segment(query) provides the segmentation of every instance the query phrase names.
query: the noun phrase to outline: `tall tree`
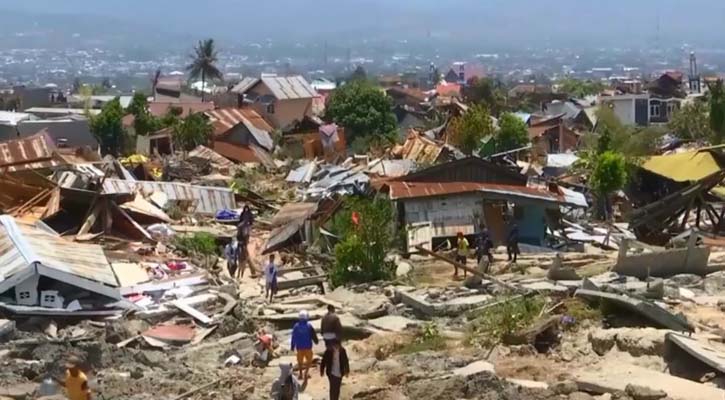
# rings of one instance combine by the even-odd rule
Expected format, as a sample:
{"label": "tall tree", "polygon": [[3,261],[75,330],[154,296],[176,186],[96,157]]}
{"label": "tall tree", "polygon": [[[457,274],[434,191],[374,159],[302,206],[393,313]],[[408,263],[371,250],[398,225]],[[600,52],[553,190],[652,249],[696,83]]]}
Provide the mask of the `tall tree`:
{"label": "tall tree", "polygon": [[99,141],[101,145],[101,150],[102,154],[110,154],[117,157],[122,149],[125,132],[123,127],[122,120],[124,113],[118,96],[115,99],[105,104],[100,114],[90,119],[90,126],[91,130]]}
{"label": "tall tree", "polygon": [[207,80],[222,80],[223,77],[221,71],[217,68],[216,64],[218,60],[218,54],[213,39],[206,39],[198,43],[190,57],[192,61],[186,68],[190,75],[190,79],[201,79],[202,85],[202,103],[205,98],[205,85]]}
{"label": "tall tree", "polygon": [[611,194],[623,188],[627,181],[627,164],[624,156],[620,153],[612,151],[607,151],[597,156],[590,178],[590,186],[603,202],[606,220],[608,220],[610,215],[610,199]]}
{"label": "tall tree", "polygon": [[685,105],[673,115],[668,125],[675,135],[681,139],[688,140],[711,140],[713,135],[709,119],[707,106],[704,102],[696,101]]}
{"label": "tall tree", "polygon": [[172,127],[174,140],[178,147],[188,151],[199,145],[206,145],[208,142],[210,137],[213,132],[213,128],[207,119],[203,114],[195,113],[188,116],[179,123],[176,124]]}
{"label": "tall tree", "polygon": [[573,97],[582,98],[591,95],[599,94],[606,87],[600,82],[588,80],[569,79],[565,79],[559,82],[559,91]]}
{"label": "tall tree", "polygon": [[459,117],[454,118],[451,122],[448,129],[448,134],[450,141],[456,145],[465,154],[470,155],[481,146],[482,139],[494,133],[494,129],[490,115],[486,107],[482,105],[472,105],[466,113]]}
{"label": "tall tree", "polygon": [[384,137],[392,137],[397,129],[396,118],[392,111],[392,100],[384,93],[366,81],[356,80],[343,85],[331,94],[326,107],[326,118],[330,119],[344,127],[350,138],[373,136]]}
{"label": "tall tree", "polygon": [[468,81],[466,86],[463,91],[464,97],[470,102],[484,105],[489,111],[491,115],[497,116],[506,109],[506,100],[503,92],[494,81],[488,78],[473,78]]}
{"label": "tall tree", "polygon": [[527,126],[522,119],[511,113],[503,113],[499,121],[500,129],[496,136],[496,151],[501,152],[521,148],[530,142],[529,138]]}
{"label": "tall tree", "polygon": [[148,103],[146,95],[140,92],[134,94],[133,98],[126,111],[134,116],[134,130],[136,134],[145,136],[161,128],[161,121],[150,113],[148,109]]}
{"label": "tall tree", "polygon": [[719,80],[710,86],[710,113],[709,117],[710,127],[714,133],[712,142],[715,144],[720,144],[725,137],[725,91],[722,80]]}

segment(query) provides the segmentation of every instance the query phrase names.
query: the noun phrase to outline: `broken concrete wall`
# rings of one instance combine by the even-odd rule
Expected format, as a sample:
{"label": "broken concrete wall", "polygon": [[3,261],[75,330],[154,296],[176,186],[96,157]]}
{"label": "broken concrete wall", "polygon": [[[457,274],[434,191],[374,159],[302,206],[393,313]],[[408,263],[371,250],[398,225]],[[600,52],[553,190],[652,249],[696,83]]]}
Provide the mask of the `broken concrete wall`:
{"label": "broken concrete wall", "polygon": [[613,271],[623,275],[632,276],[642,279],[649,277],[668,277],[685,273],[705,276],[708,272],[708,261],[710,254],[710,247],[696,247],[694,243],[683,249],[671,249],[648,253],[630,255],[626,255],[628,243],[625,239],[620,245],[620,251],[618,259]]}

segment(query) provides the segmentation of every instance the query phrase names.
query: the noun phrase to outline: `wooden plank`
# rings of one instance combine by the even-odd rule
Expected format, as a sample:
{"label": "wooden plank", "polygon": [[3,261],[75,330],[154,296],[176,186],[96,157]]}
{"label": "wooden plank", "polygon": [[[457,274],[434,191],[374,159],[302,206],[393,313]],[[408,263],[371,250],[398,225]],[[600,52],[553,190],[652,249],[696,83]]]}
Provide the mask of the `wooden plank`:
{"label": "wooden plank", "polygon": [[55,188],[52,193],[50,198],[47,203],[45,211],[41,217],[41,219],[46,218],[55,214],[60,210],[60,201],[61,193],[60,188]]}
{"label": "wooden plank", "polygon": [[177,300],[170,303],[180,310],[206,325],[212,324],[213,320],[203,313],[197,310],[191,306],[185,303],[181,300]]}
{"label": "wooden plank", "polygon": [[90,232],[93,226],[100,215],[101,211],[101,203],[96,203],[91,211],[88,215],[83,224],[77,233],[76,238],[81,237]]}

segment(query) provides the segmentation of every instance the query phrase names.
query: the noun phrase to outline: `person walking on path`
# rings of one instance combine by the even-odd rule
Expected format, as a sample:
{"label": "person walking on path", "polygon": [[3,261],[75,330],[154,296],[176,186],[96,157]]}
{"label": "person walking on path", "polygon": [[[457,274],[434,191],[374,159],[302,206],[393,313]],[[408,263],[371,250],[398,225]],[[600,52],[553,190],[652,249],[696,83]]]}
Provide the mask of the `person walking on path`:
{"label": "person walking on path", "polygon": [[493,247],[493,243],[489,235],[488,231],[484,228],[478,236],[477,249],[476,248],[477,260],[479,266],[484,256],[487,258],[488,264],[485,269],[483,273],[487,273],[490,266],[494,261],[493,257],[491,253],[491,248]]}
{"label": "person walking on path", "polygon": [[348,376],[350,371],[348,355],[346,351],[339,341],[334,341],[331,346],[327,348],[323,356],[320,368],[320,376],[327,375],[329,382],[329,400],[339,400],[343,377]]}
{"label": "person walking on path", "polygon": [[507,240],[507,247],[508,261],[512,261],[513,263],[517,263],[517,256],[520,252],[518,244],[519,242],[519,229],[516,223],[512,221],[510,226],[508,235]]}
{"label": "person walking on path", "polygon": [[[464,265],[466,265],[468,255],[469,251],[469,242],[465,237],[462,232],[458,232],[457,237],[457,252],[456,261]],[[458,277],[458,267],[454,265],[454,276]],[[467,276],[467,272],[464,268],[464,278]]]}
{"label": "person walking on path", "polygon": [[270,304],[273,300],[273,298],[277,291],[278,275],[278,269],[275,263],[275,255],[271,253],[268,264],[264,267],[265,287],[265,298],[266,300],[268,297]]}
{"label": "person walking on path", "polygon": [[309,369],[313,360],[313,343],[318,344],[318,338],[315,329],[309,321],[309,316],[307,310],[302,310],[299,314],[299,321],[293,326],[291,341],[291,350],[296,352],[299,371],[299,379],[306,382],[309,377]]}
{"label": "person walking on path", "polygon": [[336,313],[335,307],[332,305],[328,305],[327,307],[328,313],[321,319],[321,331],[326,347],[329,347],[335,341],[342,341],[342,325],[339,317]]}

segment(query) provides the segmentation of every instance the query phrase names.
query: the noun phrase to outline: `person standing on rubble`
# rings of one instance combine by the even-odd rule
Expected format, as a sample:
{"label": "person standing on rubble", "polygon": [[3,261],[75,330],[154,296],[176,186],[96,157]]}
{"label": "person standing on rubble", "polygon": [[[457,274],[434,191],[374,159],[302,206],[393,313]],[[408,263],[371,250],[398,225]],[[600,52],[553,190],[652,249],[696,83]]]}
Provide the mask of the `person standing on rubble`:
{"label": "person standing on rubble", "polygon": [[279,365],[280,371],[280,375],[277,380],[273,383],[271,393],[273,400],[298,400],[300,389],[300,385],[297,379],[295,379],[293,372],[293,365],[290,363],[282,363]]}
{"label": "person standing on rubble", "polygon": [[[254,217],[249,207],[245,205],[239,219],[239,222],[237,226],[237,239],[239,244],[238,251],[240,278],[243,277],[245,263],[248,261],[248,246],[254,221]],[[254,271],[250,265],[250,272],[254,278]]]}
{"label": "person standing on rubble", "polygon": [[339,400],[342,382],[342,378],[348,376],[350,371],[348,356],[345,349],[344,349],[339,341],[334,341],[331,346],[327,348],[323,356],[320,366],[320,375],[322,376],[327,375],[329,382],[329,400]]}
{"label": "person standing on rubble", "polygon": [[340,319],[336,312],[335,307],[331,304],[327,306],[328,313],[321,319],[321,331],[326,347],[329,347],[335,341],[341,341],[342,337],[342,327]]}
{"label": "person standing on rubble", "polygon": [[493,248],[493,243],[485,226],[478,237],[477,247],[476,249],[477,261],[480,266],[482,258],[486,255],[488,263],[486,267],[484,272],[487,273],[490,267],[494,260],[491,251],[492,246]]}
{"label": "person standing on rubble", "polygon": [[270,254],[269,260],[268,264],[264,267],[265,285],[265,299],[268,298],[270,303],[273,301],[273,298],[277,291],[278,277],[278,271],[277,267],[275,263],[275,254]]}
{"label": "person standing on rubble", "polygon": [[225,246],[224,251],[225,259],[226,257],[228,271],[232,279],[235,279],[235,275],[237,271],[239,258],[238,254],[239,248],[239,244],[237,239],[233,238],[231,242]]}
{"label": "person standing on rubble", "polygon": [[318,338],[315,329],[309,321],[309,314],[305,309],[299,312],[299,321],[293,326],[291,341],[291,350],[296,351],[296,355],[298,363],[299,373],[299,379],[306,382],[309,377],[309,369],[313,360],[313,343],[318,344]]}
{"label": "person standing on rubble", "polygon": [[507,239],[507,247],[508,261],[512,261],[513,263],[517,263],[517,256],[520,252],[519,247],[519,229],[515,221],[511,220],[511,225],[510,223]]}
{"label": "person standing on rubble", "polygon": [[[462,232],[458,232],[457,237],[457,252],[456,261],[466,266],[467,259],[469,252],[469,243],[465,236],[464,236]],[[457,277],[458,275],[458,267],[454,264],[454,276]],[[464,279],[467,275],[467,272],[464,268]]]}
{"label": "person standing on rubble", "polygon": [[57,379],[60,384],[65,388],[67,398],[70,400],[91,400],[92,398],[87,376],[80,368],[81,362],[79,358],[75,356],[71,356],[66,363],[66,370],[64,379]]}

